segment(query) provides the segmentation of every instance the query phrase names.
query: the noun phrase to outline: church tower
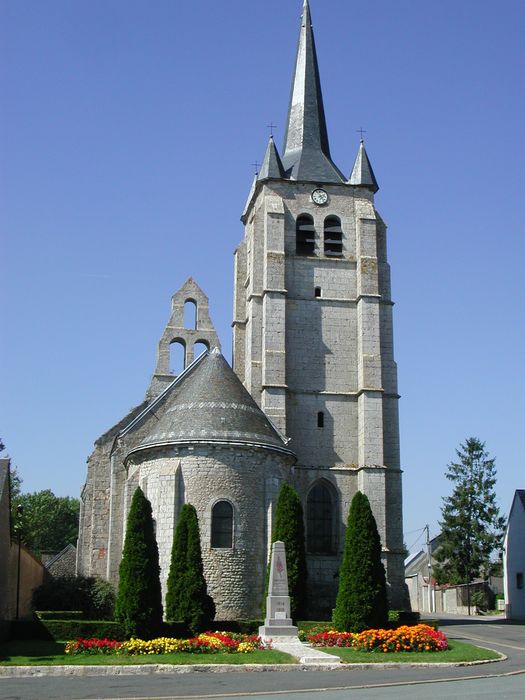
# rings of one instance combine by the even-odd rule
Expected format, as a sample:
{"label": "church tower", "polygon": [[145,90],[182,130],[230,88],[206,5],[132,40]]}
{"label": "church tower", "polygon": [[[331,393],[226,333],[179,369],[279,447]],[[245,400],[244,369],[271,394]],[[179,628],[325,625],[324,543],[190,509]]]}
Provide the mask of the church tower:
{"label": "church tower", "polygon": [[311,611],[327,613],[334,603],[346,521],[352,497],[358,489],[368,496],[379,528],[392,607],[405,607],[404,585],[401,476],[399,450],[397,371],[393,356],[392,307],[385,224],[375,208],[374,198],[378,185],[362,140],[351,174],[347,176],[334,164],[330,151],[309,2],[304,2],[282,157],[271,137],[264,160],[253,184],[242,218],[246,235],[236,250],[233,335],[233,368],[252,396],[280,431],[290,438],[288,447],[298,456],[292,479],[302,499],[305,514]]}

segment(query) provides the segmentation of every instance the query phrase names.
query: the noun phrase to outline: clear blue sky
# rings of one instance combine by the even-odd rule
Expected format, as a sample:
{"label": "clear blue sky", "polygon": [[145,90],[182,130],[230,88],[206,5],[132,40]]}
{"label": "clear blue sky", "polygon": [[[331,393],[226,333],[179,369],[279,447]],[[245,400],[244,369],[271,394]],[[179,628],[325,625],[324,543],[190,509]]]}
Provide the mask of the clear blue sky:
{"label": "clear blue sky", "polygon": [[[1,318],[0,433],[28,491],[50,488],[60,495],[78,495],[85,478],[85,462],[95,439],[142,399],[155,364],[157,342],[168,319],[171,295],[191,273],[210,297],[212,316],[229,359],[234,248],[243,235],[239,219],[253,176],[252,163],[263,158],[270,120],[277,124],[276,141],[281,145],[302,3],[298,0],[194,0],[1,0],[0,5],[1,183]],[[436,533],[442,498],[451,491],[443,473],[461,440],[479,436],[497,460],[499,505],[507,513],[514,489],[525,487],[522,441],[524,426],[524,145],[525,3],[521,0],[443,0],[434,3],[409,0],[311,0],[332,154],[338,166],[349,174],[358,145],[358,127],[366,129],[366,145],[381,187],[375,203],[389,225],[389,251],[395,307],[395,348],[399,374],[406,541],[410,548],[427,521]]]}

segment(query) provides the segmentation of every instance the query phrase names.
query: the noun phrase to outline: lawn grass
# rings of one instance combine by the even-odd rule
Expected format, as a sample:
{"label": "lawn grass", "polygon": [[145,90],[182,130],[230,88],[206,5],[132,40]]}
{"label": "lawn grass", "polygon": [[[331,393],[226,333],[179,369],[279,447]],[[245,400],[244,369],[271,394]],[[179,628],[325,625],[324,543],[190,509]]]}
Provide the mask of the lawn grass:
{"label": "lawn grass", "polygon": [[445,651],[431,652],[373,652],[359,651],[349,648],[320,648],[320,650],[339,657],[345,663],[455,663],[497,659],[501,658],[497,652],[454,640],[449,640],[449,649]]}
{"label": "lawn grass", "polygon": [[[292,656],[276,650],[262,650],[247,654],[230,654],[226,653],[206,654],[177,653],[161,655],[122,656],[110,655],[77,655],[69,656],[64,654],[64,643],[60,642],[33,640],[17,640],[0,645],[0,666],[63,665],[131,665],[154,664],[188,665],[195,664],[286,664],[297,663]],[[338,657],[345,663],[455,663],[496,659],[501,658],[497,652],[454,640],[449,640],[449,650],[440,652],[401,652],[395,653],[365,652],[347,648],[320,648],[320,650]]]}
{"label": "lawn grass", "polygon": [[275,650],[260,650],[247,654],[231,654],[227,653],[205,654],[178,653],[159,655],[120,656],[112,655],[64,655],[64,642],[32,640],[17,640],[0,645],[0,666],[59,665],[122,665],[167,664],[178,665],[201,664],[289,664],[297,662],[292,656]]}

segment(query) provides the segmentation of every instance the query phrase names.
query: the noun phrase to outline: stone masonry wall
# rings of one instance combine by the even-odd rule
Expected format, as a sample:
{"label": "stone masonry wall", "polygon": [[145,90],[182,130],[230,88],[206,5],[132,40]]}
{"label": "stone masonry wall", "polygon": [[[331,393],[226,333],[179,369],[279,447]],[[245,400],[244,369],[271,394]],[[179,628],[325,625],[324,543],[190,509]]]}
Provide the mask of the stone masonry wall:
{"label": "stone masonry wall", "polygon": [[[159,452],[150,451],[136,466],[139,481],[144,484],[153,509],[160,560],[162,590],[165,597],[173,537],[178,513],[182,502],[190,503],[196,507],[199,521],[204,570],[209,592],[216,604],[218,619],[228,620],[256,617],[260,614],[268,553],[267,549],[269,525],[268,520],[269,505],[275,500],[280,483],[288,476],[290,458],[279,453],[261,449],[236,447],[230,448],[209,445],[166,450]],[[211,548],[211,516],[213,505],[221,500],[226,500],[232,505],[234,514],[234,532],[232,549]]]}

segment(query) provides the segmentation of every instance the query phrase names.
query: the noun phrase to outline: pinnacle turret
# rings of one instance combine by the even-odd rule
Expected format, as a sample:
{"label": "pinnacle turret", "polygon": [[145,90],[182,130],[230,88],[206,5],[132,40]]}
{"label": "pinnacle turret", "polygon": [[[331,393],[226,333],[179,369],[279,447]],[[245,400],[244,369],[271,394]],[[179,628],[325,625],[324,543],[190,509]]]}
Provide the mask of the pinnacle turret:
{"label": "pinnacle turret", "polygon": [[284,171],[281,159],[274,142],[273,136],[270,136],[269,142],[267,148],[264,159],[258,174],[257,180],[259,181],[267,179],[280,179],[284,177]]}
{"label": "pinnacle turret", "polygon": [[339,183],[346,181],[331,159],[323,102],[317,58],[308,0],[304,0],[296,62],[289,107],[284,146],[283,164],[286,176],[298,180]]}
{"label": "pinnacle turret", "polygon": [[366,151],[363,140],[361,139],[360,145],[350,178],[348,182],[352,185],[366,187],[372,190],[374,193],[378,191],[379,187]]}

